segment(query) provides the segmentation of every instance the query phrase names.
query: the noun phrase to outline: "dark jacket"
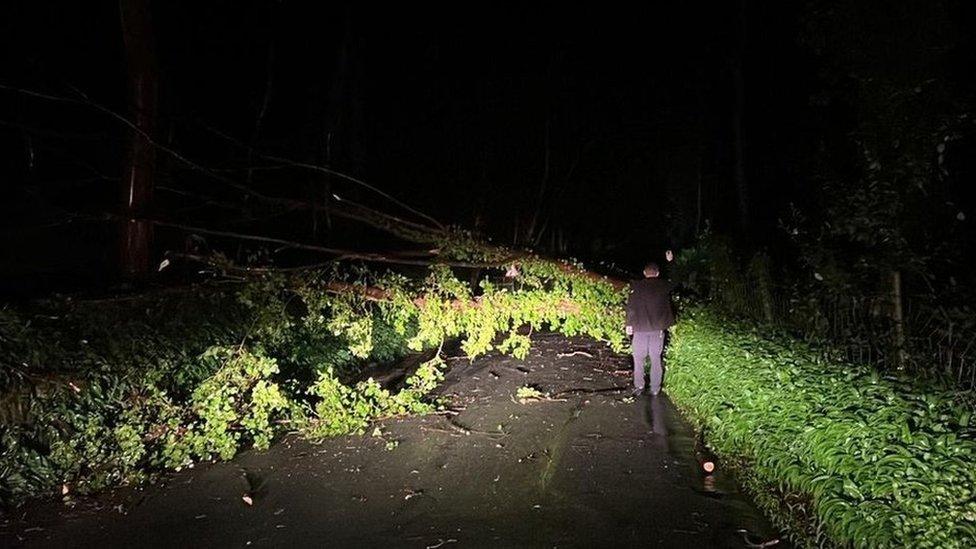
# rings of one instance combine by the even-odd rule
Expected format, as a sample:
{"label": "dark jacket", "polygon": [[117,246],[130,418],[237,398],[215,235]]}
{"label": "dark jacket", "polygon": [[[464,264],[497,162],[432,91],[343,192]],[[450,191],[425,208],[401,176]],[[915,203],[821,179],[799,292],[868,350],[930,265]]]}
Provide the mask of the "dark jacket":
{"label": "dark jacket", "polygon": [[674,324],[674,317],[670,299],[671,283],[661,278],[647,278],[631,282],[631,289],[626,306],[627,318],[627,325],[632,326],[634,332],[647,332],[665,330]]}

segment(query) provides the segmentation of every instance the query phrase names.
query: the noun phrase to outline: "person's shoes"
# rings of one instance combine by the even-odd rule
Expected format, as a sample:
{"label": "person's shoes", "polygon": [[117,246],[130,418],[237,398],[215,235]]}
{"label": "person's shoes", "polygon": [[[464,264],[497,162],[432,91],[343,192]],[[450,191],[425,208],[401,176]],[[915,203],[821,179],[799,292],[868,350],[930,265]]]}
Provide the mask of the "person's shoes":
{"label": "person's shoes", "polygon": [[631,393],[631,396],[636,398],[637,397],[641,396],[643,394],[644,390],[643,388],[634,388]]}

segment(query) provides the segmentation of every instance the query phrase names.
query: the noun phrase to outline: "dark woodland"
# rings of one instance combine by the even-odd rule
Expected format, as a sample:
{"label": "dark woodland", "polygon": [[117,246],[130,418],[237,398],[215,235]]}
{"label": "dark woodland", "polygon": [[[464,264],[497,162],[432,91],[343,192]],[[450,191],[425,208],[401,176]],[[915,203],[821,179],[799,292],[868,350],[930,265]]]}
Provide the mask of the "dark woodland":
{"label": "dark woodland", "polygon": [[[340,545],[632,546],[968,546],[976,540],[974,484],[976,379],[976,5],[963,0],[836,0],[649,3],[641,6],[546,4],[374,4],[280,0],[132,0],[76,2],[6,1],[0,8],[0,490],[0,539],[33,546],[59,546],[76,524],[81,540],[131,543],[137,531],[159,532],[161,545],[250,543],[316,545],[334,535]],[[318,533],[274,535],[227,519],[205,533],[168,534],[149,512],[203,496],[167,485],[195,463],[262,473],[295,458],[282,439],[337,451],[362,439],[367,460],[428,450],[431,424],[459,445],[450,456],[493,482],[471,439],[520,445],[517,428],[486,417],[530,415],[527,441],[541,422],[564,422],[544,406],[613,424],[627,421],[621,402],[642,410],[648,454],[636,474],[729,495],[720,508],[692,499],[669,503],[672,529],[618,510],[609,540],[582,531],[583,520],[547,498],[579,488],[565,476],[585,428],[515,458],[547,466],[494,495],[490,508],[532,500],[542,507],[528,522],[487,511],[456,517],[450,509],[489,504],[475,489],[421,517],[431,532],[380,515],[388,511],[338,499],[327,519],[314,505],[295,507]],[[626,393],[630,354],[622,313],[628,286],[652,260],[671,283],[677,320],[665,343],[665,402]],[[300,484],[269,496],[245,473],[244,504],[259,513],[261,500],[289,510]],[[357,490],[326,461],[301,462],[325,485]],[[649,506],[637,484],[619,481],[627,509]],[[624,446],[592,459],[631,470]],[[690,463],[686,476],[657,469],[657,457]],[[146,504],[127,491],[157,490],[165,504]],[[116,503],[133,513],[116,524],[103,516]],[[475,394],[498,396],[476,419]],[[390,530],[361,534],[372,516]],[[695,511],[709,527],[680,526]],[[421,467],[405,460],[390,478]]]}

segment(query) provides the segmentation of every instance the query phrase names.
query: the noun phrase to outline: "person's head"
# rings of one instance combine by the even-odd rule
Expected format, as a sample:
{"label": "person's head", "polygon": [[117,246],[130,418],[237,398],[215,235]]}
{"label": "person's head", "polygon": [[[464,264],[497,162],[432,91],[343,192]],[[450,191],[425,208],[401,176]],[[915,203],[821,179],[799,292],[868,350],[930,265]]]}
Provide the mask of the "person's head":
{"label": "person's head", "polygon": [[648,262],[643,269],[643,273],[646,278],[657,278],[660,274],[660,269],[657,263],[653,262]]}

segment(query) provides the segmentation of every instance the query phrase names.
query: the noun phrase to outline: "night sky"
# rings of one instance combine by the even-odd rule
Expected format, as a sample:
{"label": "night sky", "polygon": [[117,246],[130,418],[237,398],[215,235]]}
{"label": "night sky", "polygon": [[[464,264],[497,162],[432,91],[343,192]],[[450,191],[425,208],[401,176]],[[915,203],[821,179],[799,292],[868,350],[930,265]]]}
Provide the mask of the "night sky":
{"label": "night sky", "polygon": [[[817,171],[826,156],[842,178],[857,155],[835,145],[855,131],[854,101],[845,101],[846,76],[804,38],[811,25],[802,2],[681,2],[630,8],[445,4],[437,6],[347,5],[289,1],[171,1],[150,3],[160,86],[156,138],[212,172],[204,174],[160,153],[152,215],[189,224],[348,246],[357,229],[332,226],[303,214],[245,215],[214,202],[249,203],[212,173],[249,183],[266,194],[322,200],[333,193],[384,208],[391,207],[360,189],[306,170],[283,168],[250,157],[247,149],[331,167],[363,179],[444,222],[467,227],[507,245],[533,218],[545,228],[536,247],[555,249],[559,236],[567,242],[563,251],[589,260],[612,259],[629,269],[669,247],[687,247],[704,228],[734,235],[753,249],[780,246],[785,237],[778,225],[792,203],[809,203],[819,185]],[[0,10],[0,84],[76,100],[65,104],[6,90],[0,91],[0,165],[6,242],[2,278],[6,291],[32,291],[104,284],[112,265],[112,224],[85,218],[117,210],[127,130],[88,103],[125,114],[126,70],[117,3],[7,2]],[[948,2],[952,24],[936,29],[951,38],[952,48],[926,56],[926,67],[950,82],[959,101],[970,101],[972,88],[971,10],[961,2]],[[925,28],[924,5],[892,11],[870,28],[839,28],[866,51],[888,52],[900,33]],[[736,208],[734,112],[736,66],[741,66],[744,173],[750,200],[748,226],[743,226]],[[159,229],[153,253],[181,246],[184,233]],[[892,48],[891,58],[872,61],[878,66],[897,66],[911,56]],[[971,160],[955,169],[960,181],[973,172]],[[960,183],[954,204],[967,206],[967,195]],[[973,150],[972,138],[958,140],[957,151]],[[234,250],[235,243],[212,241],[212,248]]]}

